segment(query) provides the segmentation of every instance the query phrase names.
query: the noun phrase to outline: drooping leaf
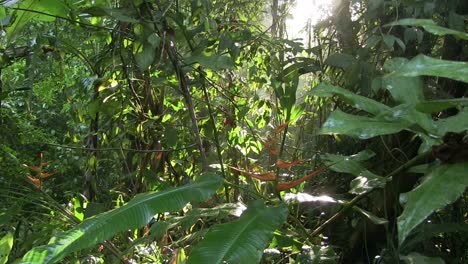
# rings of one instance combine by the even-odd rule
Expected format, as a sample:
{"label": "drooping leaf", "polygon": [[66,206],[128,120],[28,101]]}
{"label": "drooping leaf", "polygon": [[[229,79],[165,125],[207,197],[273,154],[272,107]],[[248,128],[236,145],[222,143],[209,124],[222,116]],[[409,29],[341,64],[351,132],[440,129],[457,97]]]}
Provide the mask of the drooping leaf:
{"label": "drooping leaf", "polygon": [[[30,10],[31,11],[15,10],[17,17],[13,23],[6,30],[8,39],[10,39],[18,32],[23,29],[26,24],[32,20],[49,21],[55,21],[55,16],[66,17],[68,13],[68,8],[64,2],[60,0],[26,0],[12,6],[23,9]],[[32,11],[36,11],[38,12],[30,12]],[[46,14],[39,14],[44,13]]]}
{"label": "drooping leaf", "polygon": [[402,195],[401,200],[406,202],[403,213],[398,218],[398,236],[400,245],[404,242],[412,230],[428,217],[434,211],[454,202],[465,190],[468,185],[468,162],[463,163],[449,164],[441,165],[435,168],[427,175],[425,180],[417,187],[411,191]]}
{"label": "drooping leaf", "polygon": [[358,95],[350,91],[337,86],[334,86],[323,82],[312,89],[312,94],[316,96],[323,97],[331,97],[337,95],[343,100],[351,105],[357,109],[366,111],[367,112],[376,115],[383,112],[387,112],[391,109],[389,107],[376,101],[363,96]]}
{"label": "drooping leaf", "polygon": [[385,186],[386,180],[384,177],[375,174],[368,170],[361,162],[371,158],[374,154],[371,150],[366,150],[361,152],[354,155],[348,156],[337,155],[331,154],[327,154],[323,156],[324,162],[333,170],[337,172],[353,174],[351,175],[358,176],[350,182],[350,193],[359,194],[366,192],[374,188],[380,188]]}
{"label": "drooping leaf", "polygon": [[453,35],[461,39],[468,40],[468,34],[464,32],[458,31],[440,26],[436,24],[433,20],[427,19],[421,19],[405,18],[407,19],[402,19],[391,23],[386,26],[393,26],[397,25],[406,26],[418,26],[422,27],[427,31],[433,34],[441,36],[446,35]]}
{"label": "drooping leaf", "polygon": [[373,223],[377,225],[387,224],[388,222],[389,221],[385,219],[377,216],[374,214],[361,208],[357,206],[353,206],[353,209],[358,212],[360,213],[367,218]]}
{"label": "drooping leaf", "polygon": [[0,241],[0,264],[4,264],[7,263],[9,256],[11,250],[13,246],[13,242],[14,238],[12,233],[8,232]]}
{"label": "drooping leaf", "polygon": [[242,214],[239,220],[224,224],[216,225],[209,230],[205,237],[191,252],[188,259],[188,264],[194,264],[198,263],[203,264],[210,263],[214,264],[229,263],[258,263],[262,257],[263,251],[268,245],[273,236],[275,230],[279,228],[286,220],[288,214],[288,210],[286,206],[282,205],[278,207],[268,207],[264,205],[262,201],[256,201]]}
{"label": "drooping leaf", "polygon": [[141,49],[135,56],[136,61],[141,70],[144,71],[153,63],[155,57],[156,51],[154,46],[150,44],[145,42],[142,46]]}
{"label": "drooping leaf", "polygon": [[351,55],[343,53],[335,53],[328,56],[329,57],[325,60],[325,64],[335,67],[344,69],[356,62],[356,59]]}
{"label": "drooping leaf", "polygon": [[417,104],[416,107],[417,110],[424,113],[433,113],[442,111],[449,108],[456,107],[468,107],[468,98],[457,98],[453,99],[443,99],[439,100],[423,101]]}
{"label": "drooping leaf", "polygon": [[442,60],[429,57],[421,54],[417,56],[401,67],[396,73],[397,74],[403,76],[413,77],[418,76],[432,76],[443,77],[465,82],[468,82],[468,62],[454,61]]}
{"label": "drooping leaf", "polygon": [[198,181],[192,184],[161,192],[151,192],[138,195],[122,207],[107,212],[87,219],[74,228],[63,233],[59,234],[51,239],[48,245],[34,248],[25,255],[21,263],[56,263],[64,257],[71,253],[94,245],[108,239],[119,232],[130,229],[142,227],[150,221],[156,213],[177,211],[184,207],[188,202],[193,201],[200,202],[205,200],[212,196],[222,183],[222,179],[215,174],[209,173],[200,176]]}
{"label": "drooping leaf", "polygon": [[315,196],[305,193],[286,193],[284,196],[284,201],[289,204],[298,203],[313,202],[334,203],[340,203],[340,201],[333,198],[329,196],[324,195],[320,196]]}
{"label": "drooping leaf", "polygon": [[345,113],[339,110],[334,110],[322,127],[319,133],[326,134],[343,134],[362,139],[366,139],[381,135],[394,134],[406,128],[411,124],[402,119],[400,122],[391,121],[387,121],[384,119],[362,116],[353,115]]}
{"label": "drooping leaf", "polygon": [[466,107],[457,114],[457,115],[449,117],[444,119],[440,119],[435,122],[436,126],[438,129],[438,135],[442,136],[446,134],[448,132],[460,132],[464,131],[468,129],[468,107]]}
{"label": "drooping leaf", "polygon": [[103,7],[93,6],[82,10],[83,13],[87,13],[93,16],[97,17],[108,16],[113,18],[119,21],[131,23],[137,23],[140,21],[134,17],[138,17],[138,14],[131,8],[107,8]]}

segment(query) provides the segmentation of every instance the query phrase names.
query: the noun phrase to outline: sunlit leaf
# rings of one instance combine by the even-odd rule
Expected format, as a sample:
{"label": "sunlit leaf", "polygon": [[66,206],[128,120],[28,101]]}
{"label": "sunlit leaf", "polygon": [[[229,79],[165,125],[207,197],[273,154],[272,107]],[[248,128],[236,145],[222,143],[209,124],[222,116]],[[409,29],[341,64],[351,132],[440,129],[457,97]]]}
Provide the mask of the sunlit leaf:
{"label": "sunlit leaf", "polygon": [[411,125],[403,120],[399,122],[391,121],[370,117],[353,115],[345,113],[339,110],[334,110],[322,127],[319,133],[326,134],[343,134],[362,139],[366,139],[381,135],[393,134],[405,129]]}
{"label": "sunlit leaf", "polygon": [[405,77],[395,74],[391,74],[385,75],[382,79],[382,87],[389,91],[392,96],[397,102],[404,103],[416,103],[424,100],[424,96],[423,91],[424,84],[421,77]]}
{"label": "sunlit leaf", "polygon": [[2,237],[2,239],[0,239],[0,264],[4,264],[7,263],[9,256],[11,250],[13,246],[13,242],[14,238],[12,233],[8,232],[7,234]]}
{"label": "sunlit leaf", "polygon": [[430,76],[443,77],[465,82],[468,82],[468,62],[454,61],[442,60],[429,57],[421,54],[412,59],[397,71],[396,74],[403,76],[415,77],[416,76]]}
{"label": "sunlit leaf", "polygon": [[286,220],[288,213],[287,207],[283,205],[278,207],[266,207],[262,201],[256,201],[248,207],[248,209],[241,215],[240,219],[232,222],[213,226],[206,235],[203,241],[194,247],[189,256],[187,264],[193,264],[198,263],[203,264],[210,263],[214,264],[229,263],[259,263],[264,251],[273,236],[273,232],[281,226]]}
{"label": "sunlit leaf", "polygon": [[[22,30],[26,24],[32,20],[49,21],[54,21],[56,16],[67,17],[69,10],[67,6],[63,1],[59,0],[25,0],[15,5],[11,5],[14,7],[30,10],[36,11],[38,12],[31,12],[20,10],[15,10],[17,17],[11,25],[6,30],[8,38],[12,38],[15,34]],[[47,15],[39,14],[41,13],[49,14]]]}
{"label": "sunlit leaf", "polygon": [[356,109],[363,110],[369,113],[376,115],[383,112],[388,112],[390,109],[390,107],[369,98],[362,96],[356,94],[348,90],[322,82],[318,85],[312,89],[312,94],[316,96],[323,97],[331,97],[337,95],[343,100],[348,103]]}
{"label": "sunlit leaf", "polygon": [[441,165],[435,168],[429,173],[421,184],[410,192],[403,194],[401,199],[406,201],[403,213],[398,218],[398,233],[399,243],[402,244],[413,229],[426,219],[434,210],[442,208],[447,205],[453,203],[465,190],[468,185],[468,162],[463,163],[449,164]]}
{"label": "sunlit leaf", "polygon": [[215,174],[207,173],[200,176],[198,181],[192,184],[161,192],[151,192],[138,195],[122,207],[103,213],[87,219],[77,226],[52,238],[48,245],[34,248],[27,253],[23,258],[21,263],[56,263],[69,254],[76,251],[87,248],[103,241],[122,231],[141,227],[147,224],[153,217],[157,213],[177,211],[181,209],[190,201],[201,202],[212,196],[222,183],[222,179]]}
{"label": "sunlit leaf", "polygon": [[405,18],[407,19],[402,19],[391,23],[386,26],[393,26],[397,25],[406,26],[418,26],[422,27],[427,31],[433,34],[442,36],[445,35],[453,35],[461,39],[468,40],[468,34],[464,32],[458,31],[451,29],[439,26],[433,21],[429,19],[423,19]]}

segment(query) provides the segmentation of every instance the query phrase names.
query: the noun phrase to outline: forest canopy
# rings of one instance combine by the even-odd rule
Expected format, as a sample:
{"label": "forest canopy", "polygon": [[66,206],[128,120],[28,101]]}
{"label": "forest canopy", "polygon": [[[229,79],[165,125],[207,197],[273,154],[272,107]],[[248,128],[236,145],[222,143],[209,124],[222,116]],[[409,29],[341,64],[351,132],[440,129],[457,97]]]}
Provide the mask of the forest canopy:
{"label": "forest canopy", "polygon": [[468,103],[468,0],[337,0],[331,1],[265,0],[5,0],[0,2],[0,264],[12,263],[467,263]]}

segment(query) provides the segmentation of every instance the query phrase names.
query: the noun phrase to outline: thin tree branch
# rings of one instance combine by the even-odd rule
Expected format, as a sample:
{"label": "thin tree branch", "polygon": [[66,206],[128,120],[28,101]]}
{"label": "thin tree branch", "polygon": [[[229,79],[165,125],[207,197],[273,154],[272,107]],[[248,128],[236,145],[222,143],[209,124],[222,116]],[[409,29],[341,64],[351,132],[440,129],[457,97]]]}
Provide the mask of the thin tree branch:
{"label": "thin tree branch", "polygon": [[123,148],[94,148],[80,147],[64,145],[57,144],[51,143],[41,143],[43,144],[62,148],[71,149],[81,150],[94,152],[113,151],[125,151],[129,152],[148,153],[167,153],[180,151],[185,150],[196,147],[197,145],[198,144],[194,144],[187,146],[175,149],[155,150],[143,150],[139,149]]}

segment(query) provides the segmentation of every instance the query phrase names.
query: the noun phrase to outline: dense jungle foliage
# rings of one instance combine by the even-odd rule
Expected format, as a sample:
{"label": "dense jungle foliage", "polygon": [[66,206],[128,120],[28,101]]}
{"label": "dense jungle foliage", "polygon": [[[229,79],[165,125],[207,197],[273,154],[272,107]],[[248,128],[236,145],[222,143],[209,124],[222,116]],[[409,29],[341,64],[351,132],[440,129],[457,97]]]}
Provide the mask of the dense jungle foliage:
{"label": "dense jungle foliage", "polygon": [[468,263],[468,212],[466,187],[468,183],[468,0],[335,0],[321,22],[304,24],[304,39],[288,39],[287,25],[295,0],[3,0],[0,9],[0,263],[407,263]]}

